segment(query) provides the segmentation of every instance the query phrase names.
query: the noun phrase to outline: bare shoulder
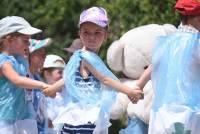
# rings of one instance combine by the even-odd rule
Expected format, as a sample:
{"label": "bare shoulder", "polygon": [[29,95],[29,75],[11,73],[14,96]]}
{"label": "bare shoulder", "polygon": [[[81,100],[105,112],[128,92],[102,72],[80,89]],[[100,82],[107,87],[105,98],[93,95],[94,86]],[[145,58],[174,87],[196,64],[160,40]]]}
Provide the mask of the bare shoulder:
{"label": "bare shoulder", "polygon": [[3,72],[3,70],[10,68],[14,68],[12,67],[12,63],[11,63],[7,61],[5,62],[1,65],[1,72]]}
{"label": "bare shoulder", "polygon": [[0,67],[0,77],[4,76],[3,75],[3,71],[4,71],[8,68],[12,67],[11,63],[9,62],[4,62]]}

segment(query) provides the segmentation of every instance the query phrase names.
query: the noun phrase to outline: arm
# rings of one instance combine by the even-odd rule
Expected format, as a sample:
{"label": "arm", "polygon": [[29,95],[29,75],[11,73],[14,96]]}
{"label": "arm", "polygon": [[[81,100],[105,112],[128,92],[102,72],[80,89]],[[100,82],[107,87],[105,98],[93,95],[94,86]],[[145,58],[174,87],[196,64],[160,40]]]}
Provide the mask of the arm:
{"label": "arm", "polygon": [[64,80],[62,79],[60,79],[60,80],[56,82],[52,85],[49,87],[44,89],[43,92],[46,96],[55,97],[55,93],[59,91],[63,88],[64,84]]}
{"label": "arm", "polygon": [[142,91],[147,82],[151,79],[152,65],[149,65],[149,66],[143,73],[139,79],[137,80],[136,85],[138,85],[138,88],[139,86]]}
{"label": "arm", "polygon": [[2,74],[10,81],[14,84],[19,87],[21,87],[25,89],[30,89],[37,88],[42,89],[49,86],[49,85],[41,81],[34,80],[23,76],[20,76],[13,68],[11,64],[12,63],[6,62],[1,66],[1,68]]}
{"label": "arm", "polygon": [[134,96],[137,98],[141,98],[142,91],[140,90],[134,90],[127,86],[123,84],[119,81],[117,81],[109,77],[103,75],[99,72],[92,66],[86,61],[84,60],[83,59],[82,63],[85,68],[90,72],[100,81],[104,84],[113,88],[120,92],[127,94],[129,97]]}

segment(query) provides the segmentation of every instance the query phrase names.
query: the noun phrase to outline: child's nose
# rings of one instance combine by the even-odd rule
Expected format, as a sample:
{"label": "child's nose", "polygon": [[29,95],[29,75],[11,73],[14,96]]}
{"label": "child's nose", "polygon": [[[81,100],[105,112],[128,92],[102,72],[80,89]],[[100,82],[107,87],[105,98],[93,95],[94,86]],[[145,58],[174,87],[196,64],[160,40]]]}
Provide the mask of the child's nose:
{"label": "child's nose", "polygon": [[89,39],[93,40],[94,38],[95,40],[95,34],[91,33],[90,32]]}

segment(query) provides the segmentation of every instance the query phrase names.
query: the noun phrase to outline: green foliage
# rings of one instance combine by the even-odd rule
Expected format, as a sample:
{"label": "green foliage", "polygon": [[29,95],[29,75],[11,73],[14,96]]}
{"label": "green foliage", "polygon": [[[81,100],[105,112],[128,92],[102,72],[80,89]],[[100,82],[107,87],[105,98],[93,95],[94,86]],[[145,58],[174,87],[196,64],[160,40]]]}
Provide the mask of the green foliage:
{"label": "green foliage", "polygon": [[110,19],[110,27],[109,27],[111,34],[105,45],[103,45],[101,50],[100,55],[104,60],[106,56],[106,51],[109,45],[113,41],[117,39],[126,32],[131,29],[135,27],[147,24],[154,23],[162,24],[167,23],[171,23],[177,25],[179,22],[179,18],[177,13],[175,13],[174,8],[175,0],[112,0],[9,0],[1,0],[0,3],[1,6],[0,11],[0,18],[10,15],[14,15],[21,16],[25,18],[33,25],[44,30],[43,34],[36,38],[53,37],[54,41],[53,45],[49,49],[49,53],[53,53],[58,54],[65,58],[66,54],[62,49],[70,45],[73,39],[78,37],[77,30],[78,32],[77,25],[79,20],[79,16],[82,10],[92,6],[101,6],[107,9],[108,14]]}

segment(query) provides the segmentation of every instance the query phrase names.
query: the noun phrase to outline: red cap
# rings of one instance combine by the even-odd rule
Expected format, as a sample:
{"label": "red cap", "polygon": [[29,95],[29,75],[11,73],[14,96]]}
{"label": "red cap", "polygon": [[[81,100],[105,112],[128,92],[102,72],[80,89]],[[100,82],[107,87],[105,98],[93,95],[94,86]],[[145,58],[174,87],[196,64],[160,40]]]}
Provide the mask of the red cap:
{"label": "red cap", "polygon": [[187,16],[200,15],[200,0],[178,0],[175,6],[176,10],[181,14],[185,16]]}

